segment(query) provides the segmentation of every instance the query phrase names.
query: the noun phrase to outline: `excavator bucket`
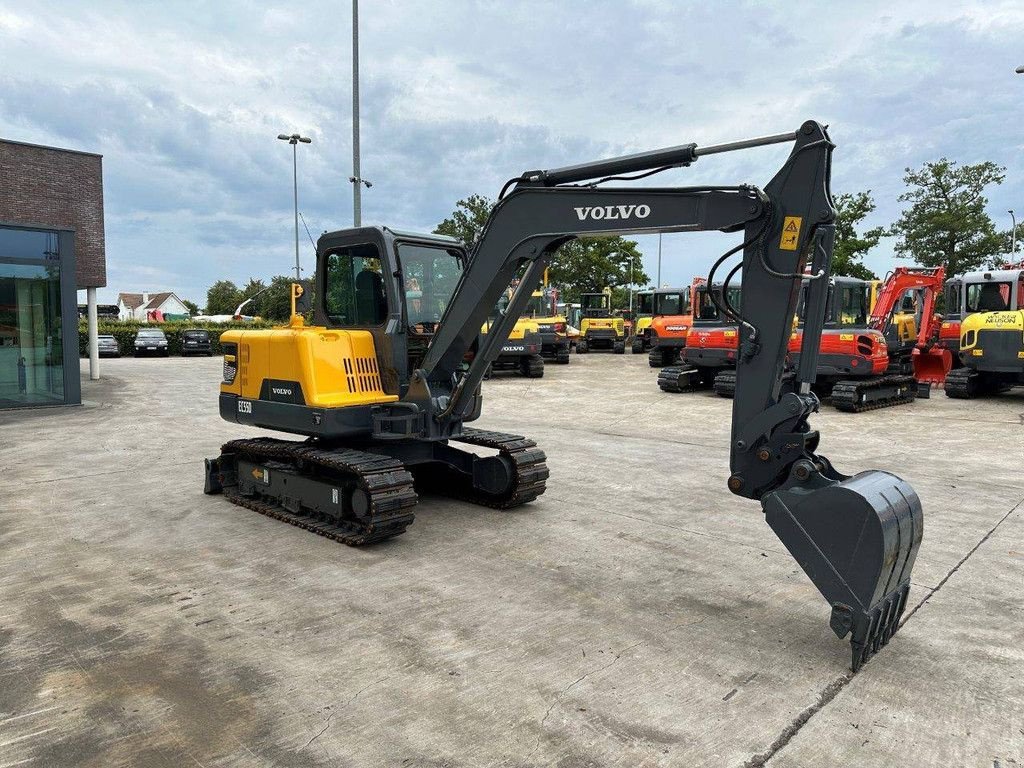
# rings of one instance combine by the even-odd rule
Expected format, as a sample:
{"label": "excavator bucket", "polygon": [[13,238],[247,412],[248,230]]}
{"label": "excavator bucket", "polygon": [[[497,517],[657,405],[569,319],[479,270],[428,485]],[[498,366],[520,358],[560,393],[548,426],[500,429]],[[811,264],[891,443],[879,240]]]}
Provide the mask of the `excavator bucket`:
{"label": "excavator bucket", "polygon": [[872,470],[809,491],[804,485],[774,491],[762,499],[767,522],[832,607],[830,626],[840,639],[851,633],[852,667],[854,672],[893,637],[907,603],[911,572],[923,535],[923,515],[920,500],[909,484],[888,472]]}
{"label": "excavator bucket", "polygon": [[934,347],[924,352],[919,348],[915,348],[912,353],[913,373],[916,380],[920,383],[940,385],[944,383],[946,376],[952,368],[952,356],[951,351]]}

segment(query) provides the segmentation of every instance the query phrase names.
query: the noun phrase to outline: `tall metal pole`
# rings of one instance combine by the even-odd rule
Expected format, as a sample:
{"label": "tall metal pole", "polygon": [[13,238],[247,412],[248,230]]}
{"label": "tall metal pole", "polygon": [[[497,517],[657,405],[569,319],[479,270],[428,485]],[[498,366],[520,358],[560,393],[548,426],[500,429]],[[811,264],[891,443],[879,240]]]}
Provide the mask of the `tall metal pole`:
{"label": "tall metal pole", "polygon": [[1012,223],[1011,238],[1011,254],[1015,254],[1016,250],[1016,226],[1015,215],[1013,210],[1009,210],[1008,213],[1010,214]]}
{"label": "tall metal pole", "polygon": [[656,285],[657,289],[661,287],[661,275],[662,253],[662,234],[659,232],[658,251],[657,280]]}
{"label": "tall metal pole", "polygon": [[353,185],[354,227],[361,227],[361,188],[360,153],[359,82],[358,9],[358,0],[352,0],[352,30],[353,42],[352,46],[353,64],[352,68],[353,78],[353,115],[352,119],[353,141],[353,175],[355,180]]}
{"label": "tall metal pole", "polygon": [[296,281],[301,281],[300,268],[299,245],[298,214],[297,197],[297,142],[292,144],[293,148],[293,188],[294,208],[295,230],[295,267]]}

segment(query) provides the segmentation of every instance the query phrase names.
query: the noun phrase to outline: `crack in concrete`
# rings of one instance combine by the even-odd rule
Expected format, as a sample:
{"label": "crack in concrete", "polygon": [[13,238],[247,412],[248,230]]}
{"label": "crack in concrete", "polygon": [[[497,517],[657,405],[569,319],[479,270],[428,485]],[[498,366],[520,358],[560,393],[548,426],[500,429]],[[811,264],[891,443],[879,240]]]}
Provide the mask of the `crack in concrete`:
{"label": "crack in concrete", "polygon": [[[797,734],[813,717],[830,703],[855,677],[854,672],[847,672],[827,685],[814,704],[804,710],[786,727],[765,751],[755,755],[743,764],[742,768],[762,768],[782,750],[786,747]],[[927,595],[901,619],[900,628],[904,626],[916,612],[928,602],[1013,513],[1024,507],[1024,498],[1013,506],[965,555]]]}
{"label": "crack in concrete", "polygon": [[608,663],[602,666],[587,672],[563,688],[556,696],[546,711],[540,722],[540,731],[535,745],[528,757],[532,757],[537,751],[541,745],[544,734],[544,726],[553,709],[567,692],[579,684],[591,675],[599,673],[608,669],[616,663],[622,655],[628,651],[645,644],[645,641],[641,641],[619,651],[614,653],[612,660]]}

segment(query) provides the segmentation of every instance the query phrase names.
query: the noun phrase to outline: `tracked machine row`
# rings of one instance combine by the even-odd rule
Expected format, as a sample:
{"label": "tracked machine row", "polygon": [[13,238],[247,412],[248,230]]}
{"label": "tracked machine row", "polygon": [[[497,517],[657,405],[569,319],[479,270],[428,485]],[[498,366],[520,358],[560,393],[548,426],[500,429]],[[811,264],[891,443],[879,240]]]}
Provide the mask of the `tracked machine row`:
{"label": "tracked machine row", "polygon": [[[316,290],[294,286],[292,321],[274,330],[230,330],[223,334],[224,368],[219,411],[228,421],[300,436],[293,441],[262,438],[231,441],[206,465],[206,489],[256,511],[351,545],[368,544],[400,534],[412,522],[418,491],[446,493],[485,506],[508,510],[538,499],[549,476],[543,452],[528,438],[470,428],[482,412],[481,381],[504,347],[556,248],[578,236],[704,231],[741,232],[744,241],[716,263],[742,252],[742,267],[743,317],[739,325],[727,488],[733,493],[760,502],[766,521],[830,605],[832,631],[850,639],[855,670],[892,637],[899,625],[922,532],[921,502],[906,481],[880,470],[843,475],[816,451],[820,439],[808,421],[820,406],[812,389],[825,314],[836,215],[829,193],[832,145],[824,126],[810,120],[794,132],[705,147],[690,144],[556,169],[524,171],[507,183],[471,252],[453,239],[372,226],[325,233],[317,242]],[[685,168],[705,156],[783,142],[793,144],[788,159],[764,188],[751,185],[603,187],[612,178]],[[799,365],[786,375],[787,349],[803,276],[810,273]],[[482,335],[481,330],[502,294],[518,278],[517,287]],[[305,324],[300,298],[314,294],[312,327]],[[590,338],[621,344],[618,331]]]}

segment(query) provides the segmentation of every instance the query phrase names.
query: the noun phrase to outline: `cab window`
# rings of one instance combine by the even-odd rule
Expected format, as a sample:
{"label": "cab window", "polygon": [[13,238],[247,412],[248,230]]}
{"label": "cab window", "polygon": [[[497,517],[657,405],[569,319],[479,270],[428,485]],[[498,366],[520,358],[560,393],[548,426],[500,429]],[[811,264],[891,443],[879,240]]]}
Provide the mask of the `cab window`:
{"label": "cab window", "polygon": [[653,294],[647,293],[639,293],[637,296],[636,314],[641,315],[649,315],[653,314]]}
{"label": "cab window", "polygon": [[955,283],[946,286],[945,293],[945,301],[944,312],[948,314],[959,314],[961,311],[961,300],[960,285]]}
{"label": "cab window", "polygon": [[866,285],[839,285],[839,301],[837,317],[839,325],[846,326],[862,327],[867,325],[870,287]]}
{"label": "cab window", "polygon": [[382,325],[387,315],[387,304],[382,273],[382,265],[377,247],[371,243],[340,248],[327,254],[325,276],[325,311],[332,325],[347,327],[363,327]]}
{"label": "cab window", "polygon": [[1011,284],[1007,282],[985,282],[970,284],[966,287],[966,299],[965,306],[967,312],[981,312],[1006,311],[1010,309],[1010,298]]}
{"label": "cab window", "polygon": [[680,315],[684,314],[687,308],[684,306],[685,302],[681,293],[674,292],[672,293],[660,293],[656,295],[657,314],[662,315]]}
{"label": "cab window", "polygon": [[407,322],[410,328],[432,328],[440,321],[451,300],[463,268],[462,251],[453,249],[404,243],[397,246],[401,266],[405,295]]}

